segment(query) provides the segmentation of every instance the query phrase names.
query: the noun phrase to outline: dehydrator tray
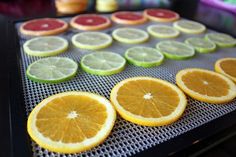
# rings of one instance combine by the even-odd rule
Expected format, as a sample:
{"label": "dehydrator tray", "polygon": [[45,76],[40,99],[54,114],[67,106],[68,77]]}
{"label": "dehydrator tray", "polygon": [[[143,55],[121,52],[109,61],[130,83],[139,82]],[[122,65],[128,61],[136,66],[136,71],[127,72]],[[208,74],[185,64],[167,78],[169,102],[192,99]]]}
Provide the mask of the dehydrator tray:
{"label": "dehydrator tray", "polygon": [[[35,106],[44,99],[51,95],[68,91],[84,91],[97,93],[109,99],[109,95],[112,88],[119,82],[127,78],[138,76],[149,76],[163,79],[175,84],[175,76],[178,71],[185,68],[189,68],[193,67],[214,70],[214,63],[217,59],[227,57],[236,57],[236,48],[225,48],[219,49],[215,52],[207,54],[201,54],[197,53],[193,58],[186,60],[178,61],[165,59],[162,65],[151,68],[146,68],[138,67],[128,64],[123,72],[110,76],[97,76],[85,73],[80,67],[76,77],[66,82],[58,84],[46,84],[33,82],[26,77],[26,70],[28,65],[37,60],[41,57],[32,57],[24,53],[22,46],[26,40],[32,38],[22,35],[19,31],[19,27],[22,21],[14,23],[17,31],[19,41],[20,51],[18,51],[21,81],[20,83],[24,99],[24,113],[26,118]],[[30,150],[31,148],[34,157],[66,157],[89,156],[99,156],[103,157],[112,156],[131,156],[136,155],[145,150],[150,149],[174,139],[191,131],[205,124],[209,124],[214,120],[236,110],[236,100],[224,105],[219,105],[209,104],[194,100],[188,97],[188,105],[182,117],[176,122],[168,126],[154,127],[146,127],[133,124],[125,120],[118,116],[114,127],[110,136],[105,141],[105,142],[90,150],[79,154],[60,154],[48,151],[40,147],[34,142],[29,139],[31,144]],[[93,51],[84,50],[74,47],[71,42],[71,38],[75,33],[82,32],[75,29],[71,28],[65,33],[58,35],[68,40],[70,45],[68,51],[59,55],[59,56],[68,57],[78,62],[79,63],[82,56]],[[136,45],[123,44],[114,40],[111,46],[102,50],[103,51],[110,51],[124,55],[125,50]],[[178,37],[170,40],[184,41],[187,37],[203,37],[206,33],[215,32],[215,31],[208,29],[205,33],[197,35],[188,35],[183,33]],[[151,37],[148,42],[139,45],[153,47],[161,40]],[[111,35],[114,29],[126,26],[113,23],[112,27],[101,31]],[[150,21],[142,25],[127,27],[134,27],[146,30],[147,26],[159,23]],[[72,17],[64,17],[59,19],[69,22]],[[172,25],[172,23],[162,23],[160,24]],[[110,16],[108,13],[104,16]]]}

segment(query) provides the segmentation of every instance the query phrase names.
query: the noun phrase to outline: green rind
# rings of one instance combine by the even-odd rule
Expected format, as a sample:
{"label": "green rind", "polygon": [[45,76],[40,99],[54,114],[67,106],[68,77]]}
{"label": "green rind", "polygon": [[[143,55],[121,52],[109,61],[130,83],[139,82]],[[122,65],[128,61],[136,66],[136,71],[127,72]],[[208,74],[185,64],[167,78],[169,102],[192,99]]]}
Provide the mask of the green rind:
{"label": "green rind", "polygon": [[30,68],[35,62],[28,66],[27,70],[26,71],[26,76],[31,80],[35,82],[42,83],[56,84],[59,83],[67,81],[71,79],[75,76],[76,76],[78,69],[78,62],[77,64],[74,60],[73,62],[77,65],[76,71],[75,69],[75,72],[68,76],[64,78],[55,80],[46,80],[38,79],[30,74],[29,69],[30,71]]}
{"label": "green rind", "polygon": [[112,38],[108,35],[110,38],[109,37],[110,41],[107,43],[99,46],[95,46],[80,44],[80,43],[76,41],[76,38],[78,34],[74,35],[72,38],[72,42],[74,46],[82,49],[93,50],[98,50],[103,49],[109,47],[112,43],[113,42]]}
{"label": "green rind", "polygon": [[27,43],[24,43],[23,48],[24,52],[29,55],[31,56],[44,57],[54,56],[60,54],[64,52],[68,49],[69,46],[68,41],[62,38],[61,39],[65,41],[66,45],[62,48],[56,51],[49,51],[44,53],[40,52],[40,54],[38,54],[34,51],[31,51],[26,45],[31,41],[29,40],[25,42]]}
{"label": "green rind", "polygon": [[[217,48],[215,44],[213,43],[215,46],[212,48],[208,48],[210,49],[205,48],[195,47],[191,45],[188,41],[188,39],[186,39],[185,42],[187,44],[193,47],[194,47],[195,50],[200,53],[208,53],[215,52]],[[208,39],[208,41],[209,41],[209,40]],[[210,40],[210,42],[211,42],[211,41]]]}
{"label": "green rind", "polygon": [[236,46],[236,42],[231,44],[227,44],[223,43],[224,44],[217,42],[215,42],[209,39],[207,34],[206,33],[205,39],[214,43],[219,47],[222,48],[231,48]]}
{"label": "green rind", "polygon": [[81,62],[81,68],[86,72],[90,74],[96,75],[107,76],[115,74],[122,72],[125,68],[125,65],[122,67],[118,69],[114,70],[107,71],[97,70],[93,70],[89,68],[88,68],[82,64],[82,60]]}

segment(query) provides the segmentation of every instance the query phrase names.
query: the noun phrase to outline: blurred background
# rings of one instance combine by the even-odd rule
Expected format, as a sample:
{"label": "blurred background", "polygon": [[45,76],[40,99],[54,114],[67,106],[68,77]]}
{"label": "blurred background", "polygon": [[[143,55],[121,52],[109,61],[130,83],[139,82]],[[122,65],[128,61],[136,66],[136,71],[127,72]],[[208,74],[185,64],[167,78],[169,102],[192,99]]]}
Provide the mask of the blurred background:
{"label": "blurred background", "polygon": [[236,0],[0,0],[0,14],[9,18],[16,19],[31,17],[59,16],[71,14],[85,13],[92,12],[101,12],[105,13],[113,12],[119,10],[142,10],[146,8],[167,8],[173,10],[177,12],[183,17],[201,22],[211,28],[236,36]]}

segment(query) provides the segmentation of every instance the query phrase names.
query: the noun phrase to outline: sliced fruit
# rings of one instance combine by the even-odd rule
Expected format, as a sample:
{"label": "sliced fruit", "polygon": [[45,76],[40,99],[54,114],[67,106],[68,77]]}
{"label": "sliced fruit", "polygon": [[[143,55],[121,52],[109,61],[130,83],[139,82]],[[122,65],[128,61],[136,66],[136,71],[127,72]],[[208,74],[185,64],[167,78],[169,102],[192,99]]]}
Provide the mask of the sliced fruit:
{"label": "sliced fruit", "polygon": [[175,12],[169,10],[163,9],[146,9],[144,12],[144,16],[145,16],[149,19],[153,21],[160,22],[171,22],[179,19],[179,14],[178,14]]}
{"label": "sliced fruit", "polygon": [[81,65],[82,69],[88,73],[96,75],[111,75],[116,74],[122,71],[125,67],[126,61],[123,57],[118,54],[110,52],[96,52],[83,56],[83,58],[81,60]]}
{"label": "sliced fruit", "polygon": [[218,60],[217,60],[215,64],[215,71],[224,75],[229,78],[235,82],[236,82],[236,58],[223,58]]}
{"label": "sliced fruit", "polygon": [[111,25],[111,21],[107,18],[103,16],[94,14],[82,14],[84,15],[79,15],[73,18],[72,19],[70,23],[72,27],[73,27],[80,30],[101,30],[106,28],[110,26]]}
{"label": "sliced fruit", "polygon": [[74,61],[71,59],[63,57],[48,57],[50,58],[46,58],[38,60],[29,65],[26,72],[28,78],[32,80],[37,82],[48,83],[59,83],[70,79],[76,75],[78,68],[78,64]]}
{"label": "sliced fruit", "polygon": [[63,32],[67,30],[68,26],[68,24],[62,20],[51,18],[43,18],[41,19],[37,19],[28,21],[23,23],[20,27],[20,32],[25,35],[38,36],[55,35]]}
{"label": "sliced fruit", "polygon": [[201,69],[192,68],[188,69],[185,69],[178,72],[176,76],[176,82],[179,87],[187,94],[194,99],[205,102],[209,103],[213,103],[217,104],[224,103],[231,101],[236,97],[236,87],[234,83],[231,80],[224,76],[215,72],[207,70]]}
{"label": "sliced fruit", "polygon": [[175,28],[182,32],[190,34],[198,34],[203,33],[206,29],[206,27],[202,24],[194,21],[186,20],[180,20],[175,22],[174,21],[173,25]]}
{"label": "sliced fruit", "polygon": [[219,33],[208,33],[210,34],[206,34],[205,38],[208,40],[209,40],[215,43],[217,46],[222,47],[234,47],[236,44],[236,39],[235,39],[231,36],[227,34]]}
{"label": "sliced fruit", "polygon": [[140,29],[132,28],[119,28],[115,30],[114,30],[112,34],[113,38],[120,42],[126,43],[129,44],[135,44],[142,43],[148,40],[149,36],[146,32]]}
{"label": "sliced fruit", "polygon": [[187,104],[186,98],[183,92],[178,88],[174,85],[166,81],[154,78],[148,77],[135,77],[124,80],[119,83],[113,88],[111,92],[110,99],[112,103],[115,107],[119,114],[125,119],[136,124],[147,126],[160,126],[169,124],[174,122],[179,119],[184,111]]}
{"label": "sliced fruit", "polygon": [[65,52],[68,48],[68,42],[67,40],[60,37],[54,36],[48,36],[46,37],[37,37],[29,40],[25,42],[23,46],[24,52],[28,54],[28,55],[44,57],[48,56],[52,56]]}
{"label": "sliced fruit", "polygon": [[175,38],[179,36],[180,32],[172,27],[171,26],[163,25],[150,25],[152,26],[148,26],[147,30],[149,34],[150,34],[155,37],[160,38]]}
{"label": "sliced fruit", "polygon": [[114,125],[116,118],[116,113],[114,109],[110,103],[107,99],[101,96],[95,94],[84,92],[66,92],[51,96],[45,99],[40,103],[36,106],[30,114],[27,123],[27,129],[30,136],[34,141],[42,147],[51,151],[62,153],[78,153],[92,148],[98,145],[104,141],[110,133]]}
{"label": "sliced fruit", "polygon": [[172,59],[178,60],[187,59],[193,57],[195,53],[194,48],[186,44],[180,42],[174,41],[160,41],[156,46],[157,49],[164,54],[167,58]]}
{"label": "sliced fruit", "polygon": [[108,35],[104,33],[100,32],[82,32],[77,34],[72,37],[72,43],[77,47],[83,49],[96,50],[105,48],[111,45],[112,43],[112,38]]}
{"label": "sliced fruit", "polygon": [[119,12],[113,13],[111,17],[112,20],[117,23],[121,24],[136,25],[145,23],[147,20],[147,18],[142,15],[142,14],[134,12],[128,11],[121,11]]}
{"label": "sliced fruit", "polygon": [[201,53],[205,53],[214,52],[216,50],[216,46],[213,42],[205,40],[206,39],[200,38],[194,37],[196,38],[189,38],[185,40],[185,44],[186,43],[191,46],[194,47],[197,52]]}
{"label": "sliced fruit", "polygon": [[137,66],[146,67],[151,67],[160,65],[163,62],[164,58],[163,54],[156,49],[148,47],[143,47],[139,46],[137,47],[133,47],[129,49],[125,52],[125,57],[129,62],[130,63]]}

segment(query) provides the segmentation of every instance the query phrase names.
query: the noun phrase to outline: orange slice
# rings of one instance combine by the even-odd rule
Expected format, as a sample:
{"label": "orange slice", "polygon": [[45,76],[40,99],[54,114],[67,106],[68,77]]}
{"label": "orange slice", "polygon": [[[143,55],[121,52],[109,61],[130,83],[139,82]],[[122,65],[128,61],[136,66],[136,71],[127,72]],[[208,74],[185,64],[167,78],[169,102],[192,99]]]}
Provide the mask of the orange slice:
{"label": "orange slice", "polygon": [[236,58],[224,58],[217,60],[215,64],[215,71],[224,75],[231,79],[236,83]]}
{"label": "orange slice", "polygon": [[109,101],[103,97],[95,94],[84,92],[66,92],[64,93],[56,94],[44,100],[33,109],[29,116],[27,123],[27,129],[30,136],[34,141],[42,147],[51,151],[62,153],[78,153],[89,149],[99,144],[104,141],[111,131],[113,127],[116,117],[116,113]]}
{"label": "orange slice", "polygon": [[158,22],[170,22],[178,20],[180,18],[179,14],[173,11],[164,9],[148,9],[144,10],[144,16],[146,17],[150,20]]}
{"label": "orange slice", "polygon": [[110,99],[112,103],[115,107],[119,114],[125,119],[136,124],[147,126],[159,126],[166,125],[172,123],[180,118],[185,109],[187,102],[186,98],[183,92],[179,88],[172,84],[166,81],[154,78],[148,77],[135,77],[124,80],[119,83],[113,88],[111,92]]}
{"label": "orange slice", "polygon": [[214,104],[225,103],[231,101],[236,97],[236,87],[234,83],[231,80],[224,76],[215,72],[207,70],[201,69],[192,68],[188,69],[185,69],[178,72],[176,76],[176,81],[178,86],[187,94],[191,97],[197,100],[209,103],[216,103]]}

